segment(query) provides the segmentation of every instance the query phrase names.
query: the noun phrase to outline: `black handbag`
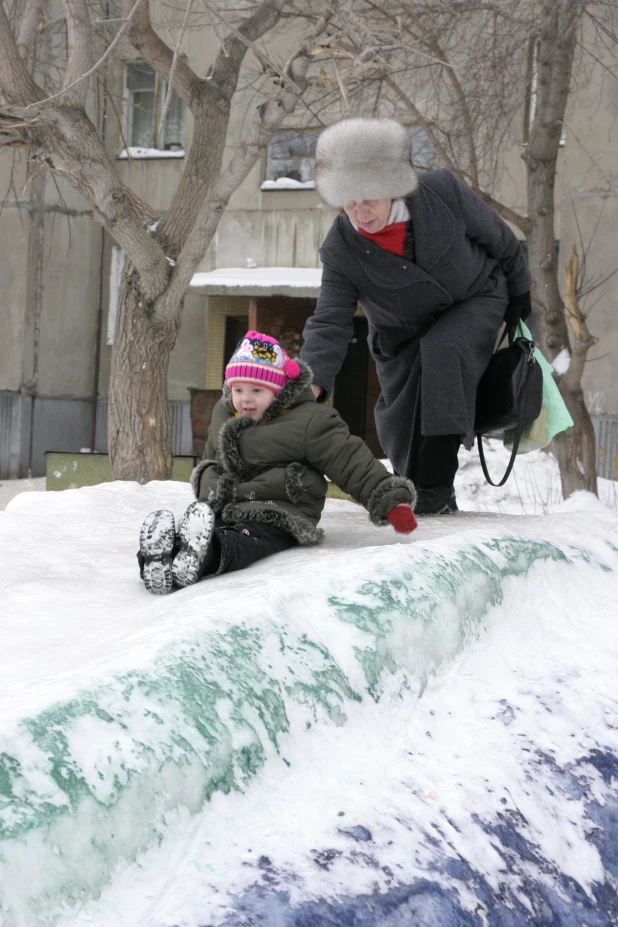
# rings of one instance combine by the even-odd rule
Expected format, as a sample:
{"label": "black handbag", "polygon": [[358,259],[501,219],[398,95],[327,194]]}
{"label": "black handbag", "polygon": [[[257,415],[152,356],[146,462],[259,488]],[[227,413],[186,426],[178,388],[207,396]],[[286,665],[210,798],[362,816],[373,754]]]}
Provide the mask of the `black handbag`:
{"label": "black handbag", "polygon": [[[488,483],[493,486],[503,486],[510,475],[517,453],[523,429],[540,415],[542,406],[543,384],[542,371],[534,355],[535,343],[524,337],[516,337],[516,327],[508,327],[505,331],[478,385],[474,431],[477,437],[479,454],[484,475]],[[488,473],[482,443],[482,436],[503,438],[506,432],[514,432],[511,459],[500,483],[494,483]],[[508,334],[508,346],[499,347]]]}

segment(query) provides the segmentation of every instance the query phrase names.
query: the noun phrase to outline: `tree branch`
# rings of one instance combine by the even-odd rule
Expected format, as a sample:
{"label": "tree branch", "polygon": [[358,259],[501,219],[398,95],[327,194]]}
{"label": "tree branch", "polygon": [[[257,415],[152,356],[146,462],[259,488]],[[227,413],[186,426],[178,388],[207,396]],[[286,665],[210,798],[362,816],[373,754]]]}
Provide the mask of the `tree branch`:
{"label": "tree branch", "polygon": [[181,49],[184,36],[191,12],[193,0],[188,0],[184,18],[180,32],[174,49],[172,65],[171,66],[166,96],[160,119],[158,134],[160,136],[163,130],[170,103],[171,97],[174,90],[174,81],[179,59],[179,54]]}
{"label": "tree branch", "polygon": [[83,195],[92,207],[95,217],[126,252],[139,274],[142,291],[146,300],[152,300],[166,289],[170,271],[169,264],[160,246],[148,233],[143,218],[152,216],[153,211],[135,194],[124,186],[119,179],[96,129],[82,108],[48,103],[31,120],[23,120],[18,137],[28,146],[32,159],[51,168],[57,174],[63,174],[72,187]]}
{"label": "tree branch", "polygon": [[397,16],[370,0],[365,0],[371,8],[379,12],[410,35],[417,41],[423,44],[430,50],[437,61],[441,62],[452,85],[461,112],[464,125],[470,165],[470,175],[474,186],[478,188],[479,182],[478,166],[471,118],[467,100],[460,82],[454,69],[441,46],[431,33],[425,36],[425,31],[419,18],[411,7],[406,7],[405,13],[419,28],[421,35],[417,35],[402,22],[401,16]]}
{"label": "tree branch", "polygon": [[199,91],[193,97],[194,132],[184,171],[172,203],[158,232],[168,255],[175,258],[180,252],[194,224],[198,212],[214,179],[219,177],[227,135],[232,98],[237,88],[241,66],[247,51],[254,41],[272,29],[277,23],[286,0],[264,0],[253,15],[241,22],[218,55],[209,80],[200,82]]}
{"label": "tree branch", "polygon": [[504,219],[510,222],[527,235],[530,225],[529,219],[503,203],[497,200],[480,187],[479,183],[465,171],[461,170],[444,147],[435,132],[431,123],[424,116],[413,101],[396,83],[390,76],[386,75],[383,80],[399,97],[406,105],[420,123],[431,141],[439,152],[446,166],[458,177],[470,185],[473,190]]}
{"label": "tree branch", "polygon": [[[149,65],[171,85],[170,75],[174,61],[174,54],[170,48],[160,37],[153,28],[150,17],[150,7],[149,0],[143,0],[134,17],[128,30],[128,38],[131,43]],[[174,76],[174,89],[189,108],[193,107],[194,99],[202,83],[183,56],[178,56]],[[128,4],[132,0],[123,0],[123,11]]]}
{"label": "tree branch", "polygon": [[455,173],[459,170],[433,129],[433,127],[418,108],[412,99],[411,99],[388,74],[383,77],[384,82],[395,92],[402,102],[404,102],[417,121],[421,124],[427,135],[434,145],[440,154],[446,166]]}
{"label": "tree branch", "polygon": [[4,8],[4,3],[0,1],[0,90],[8,102],[19,105],[24,105],[39,100],[43,97],[43,93],[31,76],[20,54]]}
{"label": "tree branch", "polygon": [[[140,5],[145,0],[136,0],[127,18],[101,58],[84,74],[55,94],[37,101],[40,104],[53,101],[64,95],[80,82],[84,81],[101,67],[109,57],[129,27]],[[32,103],[28,106],[33,106],[36,104]]]}
{"label": "tree branch", "polygon": [[[210,187],[206,198],[201,205],[194,224],[188,236],[174,268],[168,289],[155,303],[155,315],[164,324],[177,324],[182,305],[182,300],[205,250],[215,231],[232,193],[248,174],[273,133],[278,129],[286,115],[293,112],[300,95],[285,86],[276,98],[267,101],[258,107],[254,126],[248,137],[244,139],[230,163]],[[302,43],[298,52],[289,59],[289,71],[294,83],[303,92],[307,85],[306,75],[311,61],[315,38],[322,34],[338,8],[336,1],[314,29],[314,33]]]}
{"label": "tree branch", "polygon": [[200,0],[206,11],[216,18],[232,32],[233,38],[228,40],[217,57],[213,70],[212,78],[220,87],[225,89],[229,99],[234,93],[241,64],[248,48],[252,50],[263,66],[267,65],[276,74],[288,82],[297,93],[301,92],[299,88],[294,86],[284,69],[279,68],[256,46],[255,41],[275,26],[285,5],[288,0],[264,0],[254,15],[246,19],[237,29],[228,22],[205,0]]}
{"label": "tree branch", "polygon": [[565,313],[567,321],[573,333],[574,341],[571,350],[571,361],[568,369],[563,375],[561,381],[561,389],[573,392],[580,390],[588,352],[600,340],[589,332],[585,315],[582,311],[578,297],[577,288],[579,261],[577,249],[574,243],[571,255],[565,269]]}
{"label": "tree branch", "polygon": [[27,0],[26,7],[22,19],[16,42],[18,50],[22,60],[27,61],[34,43],[41,17],[43,4],[43,0]]}
{"label": "tree branch", "polygon": [[90,72],[92,64],[92,47],[93,43],[92,26],[86,0],[63,0],[66,12],[67,32],[68,61],[63,88],[65,93],[64,102],[70,105],[84,106],[88,87],[85,75]]}

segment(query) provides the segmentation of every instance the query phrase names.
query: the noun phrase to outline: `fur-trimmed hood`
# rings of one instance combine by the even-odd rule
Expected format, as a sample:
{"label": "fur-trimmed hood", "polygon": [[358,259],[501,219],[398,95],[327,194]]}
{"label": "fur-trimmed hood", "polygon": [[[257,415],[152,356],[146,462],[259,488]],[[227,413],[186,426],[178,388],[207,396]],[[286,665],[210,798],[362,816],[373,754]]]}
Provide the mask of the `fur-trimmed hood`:
{"label": "fur-trimmed hood", "polygon": [[342,120],[325,129],[319,137],[316,149],[315,183],[318,194],[331,206],[339,209],[347,203],[368,199],[398,199],[408,197],[418,186],[417,175],[412,165],[411,139],[406,128],[394,120],[384,119],[351,118]]}

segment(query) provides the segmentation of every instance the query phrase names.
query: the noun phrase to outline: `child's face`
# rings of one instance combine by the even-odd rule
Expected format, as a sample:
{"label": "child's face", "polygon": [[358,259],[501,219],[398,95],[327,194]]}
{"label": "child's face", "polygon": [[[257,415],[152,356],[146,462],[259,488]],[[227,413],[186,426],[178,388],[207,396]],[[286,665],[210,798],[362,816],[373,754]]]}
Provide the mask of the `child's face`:
{"label": "child's face", "polygon": [[232,401],[235,410],[241,414],[247,415],[257,422],[261,420],[264,413],[275,399],[275,395],[269,388],[259,386],[254,383],[246,382],[236,382],[232,387]]}

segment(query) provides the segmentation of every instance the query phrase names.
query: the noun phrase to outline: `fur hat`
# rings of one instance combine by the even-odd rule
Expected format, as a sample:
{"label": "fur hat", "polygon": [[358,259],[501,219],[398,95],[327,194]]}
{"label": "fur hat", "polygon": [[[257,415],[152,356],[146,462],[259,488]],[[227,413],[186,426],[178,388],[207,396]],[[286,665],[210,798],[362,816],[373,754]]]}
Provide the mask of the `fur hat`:
{"label": "fur hat", "polygon": [[315,180],[317,190],[326,203],[339,209],[347,203],[368,199],[398,199],[410,195],[417,187],[417,176],[411,162],[411,141],[406,128],[394,120],[384,119],[352,118],[339,121],[323,131],[317,141]]}
{"label": "fur hat", "polygon": [[225,370],[225,381],[230,388],[237,382],[249,382],[269,388],[275,395],[291,379],[298,378],[300,371],[299,364],[290,358],[276,339],[268,335],[254,331],[248,331],[238,344]]}

